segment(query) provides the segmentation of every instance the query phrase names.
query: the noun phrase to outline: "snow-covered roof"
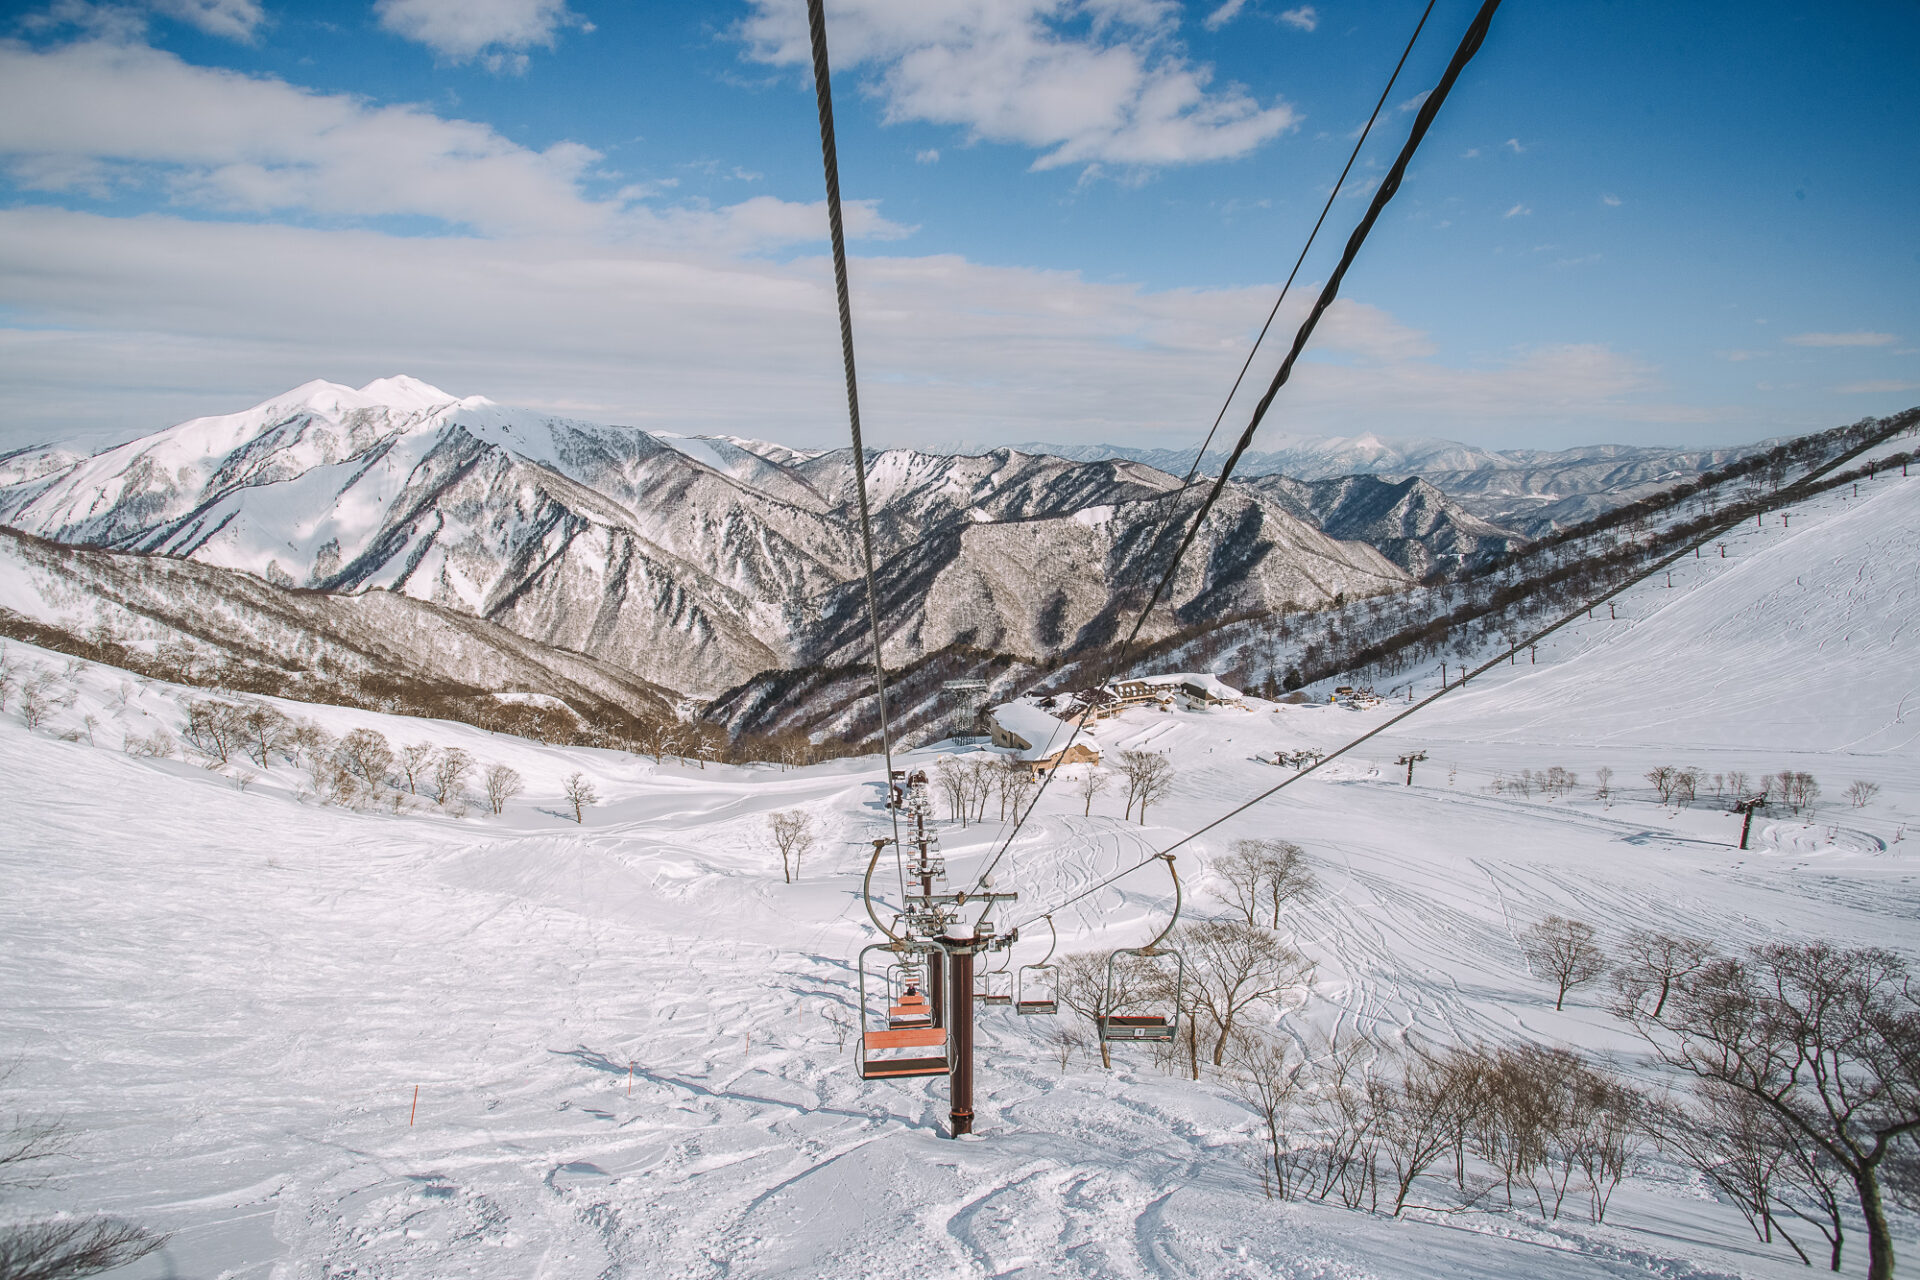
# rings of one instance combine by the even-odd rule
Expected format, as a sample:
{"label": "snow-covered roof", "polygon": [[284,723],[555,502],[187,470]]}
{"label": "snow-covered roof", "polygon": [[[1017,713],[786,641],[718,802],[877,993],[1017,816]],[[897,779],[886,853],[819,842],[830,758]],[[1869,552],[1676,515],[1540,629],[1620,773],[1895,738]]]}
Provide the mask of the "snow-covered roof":
{"label": "snow-covered roof", "polygon": [[1129,683],[1135,681],[1154,687],[1175,688],[1184,685],[1191,685],[1203,689],[1214,697],[1229,700],[1236,700],[1242,697],[1242,692],[1227,685],[1212,673],[1169,673],[1130,678],[1116,683]]}
{"label": "snow-covered roof", "polygon": [[1226,700],[1238,700],[1242,695],[1241,691],[1227,685],[1212,673],[1184,673],[1173,678],[1183,685],[1189,685],[1203,689],[1211,696]]}
{"label": "snow-covered roof", "polygon": [[[1027,742],[1029,746],[1016,752],[1021,761],[1038,761],[1064,750],[1074,737],[1074,727],[1032,704],[1023,702],[1012,702],[991,708],[989,714],[1003,730]],[[1085,741],[1089,736],[1083,730],[1079,739]]]}

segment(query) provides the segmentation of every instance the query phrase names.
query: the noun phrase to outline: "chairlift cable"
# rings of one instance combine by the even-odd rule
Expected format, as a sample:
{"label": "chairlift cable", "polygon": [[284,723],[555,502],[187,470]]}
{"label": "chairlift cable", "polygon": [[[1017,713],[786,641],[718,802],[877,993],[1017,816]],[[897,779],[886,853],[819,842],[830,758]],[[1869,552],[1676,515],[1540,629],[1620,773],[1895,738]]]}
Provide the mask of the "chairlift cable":
{"label": "chairlift cable", "polygon": [[1373,111],[1358,137],[1351,152],[1272,307],[1199,450],[1175,498],[1175,504],[1193,484],[1209,447],[1266,337],[1302,265],[1343,186],[1396,82],[1437,0],[1429,0]]}
{"label": "chairlift cable", "polygon": [[[1422,102],[1406,141],[1375,193],[1363,218],[1353,231],[1339,261],[1301,325],[1289,351],[1259,402],[1207,495],[1198,508],[1173,557],[1141,611],[1127,639],[1106,666],[1107,680],[1119,666],[1173,577],[1262,422],[1326,310],[1337,297],[1345,275],[1388,202],[1396,195],[1406,170],[1464,67],[1480,49],[1499,0],[1484,0],[1439,81]],[[1017,835],[1025,819],[1017,814],[1015,826],[982,875],[988,875]],[[1061,751],[1063,755],[1083,730],[1093,709],[1090,705],[1081,714]],[[1031,813],[1057,769],[1050,771],[1026,812]]]}
{"label": "chairlift cable", "polygon": [[[1260,803],[1342,755],[1424,709],[1443,696],[1464,687],[1467,683],[1612,599],[1672,566],[1697,548],[1705,546],[1745,523],[1749,513],[1744,512],[1734,519],[1715,526],[1634,577],[1580,605],[1546,627],[1506,649],[1463,676],[1459,681],[1419,701],[1372,729],[1144,859],[1021,922],[1016,929],[1046,918],[1146,867]],[[1872,439],[1834,458],[1773,495],[1766,509],[1774,509],[1798,500],[1799,492],[1880,441]]]}
{"label": "chairlift cable", "polygon": [[875,686],[884,768],[883,793],[892,821],[896,866],[902,899],[907,895],[898,808],[893,804],[892,746],[882,649],[882,643],[859,405],[849,286],[832,107],[823,0],[807,0],[840,334],[849,414],[853,465],[857,489],[863,572],[870,627]]}

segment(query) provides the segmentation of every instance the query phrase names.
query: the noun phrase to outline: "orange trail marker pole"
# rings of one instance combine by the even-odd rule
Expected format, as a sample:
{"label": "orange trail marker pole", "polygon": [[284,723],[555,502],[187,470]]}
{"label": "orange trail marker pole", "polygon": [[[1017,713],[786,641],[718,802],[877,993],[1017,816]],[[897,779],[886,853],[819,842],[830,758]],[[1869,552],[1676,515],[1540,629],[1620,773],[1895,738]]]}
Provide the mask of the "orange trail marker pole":
{"label": "orange trail marker pole", "polygon": [[410,1109],[409,1123],[409,1127],[413,1127],[417,1113],[417,1106],[419,1090],[419,1086],[416,1085],[413,1096],[412,1105]]}

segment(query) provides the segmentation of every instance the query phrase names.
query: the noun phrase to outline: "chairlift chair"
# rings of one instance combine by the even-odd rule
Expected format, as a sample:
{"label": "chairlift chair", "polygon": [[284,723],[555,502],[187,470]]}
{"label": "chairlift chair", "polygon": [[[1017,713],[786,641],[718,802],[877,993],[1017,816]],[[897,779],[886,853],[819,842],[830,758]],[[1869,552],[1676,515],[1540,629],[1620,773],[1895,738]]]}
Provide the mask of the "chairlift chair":
{"label": "chairlift chair", "polygon": [[932,1007],[927,994],[924,965],[916,962],[891,964],[887,971],[889,1028],[896,1029],[907,1027],[923,1027],[933,1025]]}
{"label": "chairlift chair", "polygon": [[[1161,946],[1178,922],[1181,909],[1181,887],[1171,854],[1163,854],[1173,880],[1175,897],[1172,917],[1160,933],[1143,947],[1117,949],[1109,955],[1101,1009],[1108,1011],[1098,1021],[1100,1038],[1107,1041],[1169,1042],[1174,1039],[1178,1030],[1180,1005],[1184,987],[1185,959],[1180,950]],[[1167,1001],[1164,1012],[1115,1011],[1117,962],[1120,955],[1141,957],[1157,964],[1170,957],[1172,970],[1171,998]]]}
{"label": "chairlift chair", "polygon": [[[873,951],[893,951],[892,944],[876,943],[862,949],[858,964],[861,1026],[858,1066],[861,1080],[886,1079],[944,1075],[950,1072],[946,1029],[927,1024],[899,1025],[890,1014],[884,1025],[877,1025],[870,1013],[868,1002],[868,957]],[[909,997],[924,1001],[925,996],[914,991],[901,993],[902,1005],[892,1005],[893,1010],[901,1008]]]}
{"label": "chairlift chair", "polygon": [[1013,1000],[1014,974],[1003,968],[983,972],[981,988],[978,994],[979,1002],[988,1005],[1010,1005]]}
{"label": "chairlift chair", "polygon": [[1055,1015],[1058,1010],[1057,998],[1058,984],[1056,967],[1049,963],[1057,942],[1057,932],[1054,928],[1052,918],[1049,914],[1046,918],[1049,925],[1051,937],[1049,949],[1040,963],[1019,966],[1016,979],[1015,1013],[1022,1015]]}

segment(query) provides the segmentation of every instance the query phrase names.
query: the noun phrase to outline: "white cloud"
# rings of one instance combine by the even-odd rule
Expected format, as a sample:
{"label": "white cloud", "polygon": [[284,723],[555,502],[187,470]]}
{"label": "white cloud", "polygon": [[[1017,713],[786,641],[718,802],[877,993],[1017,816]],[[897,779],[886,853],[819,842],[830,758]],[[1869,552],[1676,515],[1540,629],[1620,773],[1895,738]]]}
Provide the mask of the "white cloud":
{"label": "white cloud", "polygon": [[1420,92],[1397,105],[1397,111],[1401,113],[1409,113],[1418,109],[1433,92],[1429,89]]}
{"label": "white cloud", "polygon": [[1516,203],[1506,211],[1503,217],[1508,219],[1520,216],[1529,216],[1532,212],[1531,208],[1521,203]]}
{"label": "white cloud", "polygon": [[[587,146],[562,141],[540,151],[522,147],[482,124],[441,118],[417,106],[375,106],[350,95],[312,93],[279,80],[187,65],[173,54],[125,42],[87,41],[38,52],[18,43],[0,42],[0,155],[14,181],[27,189],[102,194],[126,184],[156,190],[177,206],[224,214],[360,219],[399,216],[427,217],[492,235],[587,235],[631,238],[662,246],[746,252],[824,238],[824,207],[762,197],[720,209],[699,205],[661,211],[632,205],[674,185],[673,179],[628,185],[613,199],[589,198],[581,185],[602,157]],[[885,220],[871,202],[853,200],[847,206],[847,230],[855,237],[898,238],[906,229]]]}
{"label": "white cloud", "polygon": [[1248,0],[1226,0],[1203,19],[1203,26],[1210,31],[1217,31],[1235,18],[1244,8]]}
{"label": "white cloud", "polygon": [[0,150],[18,182],[47,190],[109,181],[158,187],[181,205],[256,216],[294,210],[326,216],[419,215],[490,230],[590,230],[608,225],[618,206],[582,198],[578,182],[601,157],[586,146],[564,142],[536,152],[502,137],[486,125],[440,118],[416,106],[377,107],[350,95],[315,93],[272,79],[189,65],[170,53],[133,44],[89,40],[40,52],[16,43],[0,43]]}
{"label": "white cloud", "polygon": [[1610,194],[1604,194],[1601,198],[1603,204],[1609,207],[1617,207],[1621,206],[1622,202],[1621,198],[1616,195]]}
{"label": "white cloud", "polygon": [[917,151],[915,157],[916,163],[923,164],[937,164],[940,159],[940,150],[930,148]]}
{"label": "white cloud", "polygon": [[1469,148],[1464,154],[1463,152],[1463,158],[1472,159],[1480,157],[1482,153],[1479,147]]}
{"label": "white cloud", "polygon": [[[973,139],[1022,145],[1040,151],[1034,169],[1105,163],[1141,167],[1195,163],[1241,156],[1297,124],[1298,114],[1282,101],[1265,107],[1238,85],[1213,90],[1211,67],[1190,62],[1173,42],[1180,11],[1167,0],[951,0],[938,4],[901,4],[894,0],[845,0],[834,8],[830,29],[836,67],[871,69],[870,91],[881,99],[888,122],[915,120],[962,127]],[[810,66],[811,55],[801,7],[790,0],[753,0],[753,12],[740,28],[752,57],[777,65]]]}
{"label": "white cloud", "polygon": [[1790,345],[1821,348],[1844,347],[1872,347],[1889,346],[1898,339],[1893,334],[1865,331],[1846,332],[1810,332],[1787,337],[1781,340]]}
{"label": "white cloud", "polygon": [[1301,30],[1310,32],[1316,29],[1319,23],[1319,16],[1314,6],[1304,5],[1282,12],[1279,16],[1281,22]]}
{"label": "white cloud", "polygon": [[566,8],[565,0],[375,0],[375,12],[383,29],[423,45],[456,64],[479,60],[492,69],[518,71],[527,65],[527,50],[537,47],[553,48],[558,32],[566,26],[592,27]]}
{"label": "white cloud", "polygon": [[122,4],[107,0],[56,0],[40,11],[23,14],[16,21],[23,31],[42,34],[73,30],[96,38],[134,42],[145,38],[151,15],[155,13],[192,25],[209,34],[250,43],[266,17],[258,0],[127,0]]}
{"label": "white cloud", "polygon": [[1526,148],[1521,144],[1517,138],[1508,138],[1504,145],[1511,149],[1515,154],[1523,154]]}
{"label": "white cloud", "polygon": [[[0,209],[0,289],[19,325],[0,334],[0,442],[145,431],[187,416],[241,406],[317,375],[355,383],[403,369],[451,390],[536,406],[598,405],[590,416],[678,430],[743,432],[804,445],[837,443],[844,424],[830,264],[822,255],[782,263],[721,252],[726,227],[684,225],[679,248],[585,239],[405,238],[375,232]],[[1209,422],[1271,300],[1273,286],[1155,291],[1054,271],[984,266],[953,255],[854,259],[851,275],[870,429],[879,444],[971,437],[1165,442]],[[1376,307],[1344,300],[1330,309],[1282,402],[1288,432],[1486,433],[1535,429],[1542,422],[1607,423],[1668,412],[1640,401],[1658,386],[1650,369],[1596,345],[1525,350],[1482,368],[1440,364],[1432,338]],[[722,214],[740,243],[795,232],[796,208],[771,201]],[[1310,288],[1280,318],[1283,340],[1309,304]],[[1275,346],[1250,382],[1264,384],[1282,348]],[[1254,386],[1229,416],[1243,420]]]}
{"label": "white cloud", "polygon": [[1869,380],[1839,385],[1834,388],[1836,392],[1844,394],[1888,394],[1920,391],[1920,382],[1893,380]]}
{"label": "white cloud", "polygon": [[161,13],[192,25],[210,34],[242,41],[251,41],[264,16],[259,0],[151,0],[154,8]]}

